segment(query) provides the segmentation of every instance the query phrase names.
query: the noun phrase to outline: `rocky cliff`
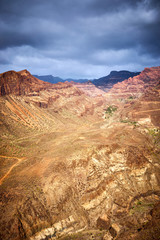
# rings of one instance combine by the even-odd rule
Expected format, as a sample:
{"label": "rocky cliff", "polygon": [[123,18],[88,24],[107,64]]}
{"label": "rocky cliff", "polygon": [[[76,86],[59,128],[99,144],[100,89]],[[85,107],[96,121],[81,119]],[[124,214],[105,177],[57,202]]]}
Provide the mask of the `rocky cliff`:
{"label": "rocky cliff", "polygon": [[154,87],[159,83],[160,79],[160,67],[153,67],[151,68],[146,68],[138,75],[132,78],[129,78],[120,83],[115,84],[109,93],[111,97],[120,98],[126,98],[130,96],[137,97],[141,96],[145,91],[146,88],[150,87]]}
{"label": "rocky cliff", "polygon": [[146,68],[137,76],[124,81],[120,83],[115,84],[111,90],[107,93],[110,98],[110,101],[117,104],[121,110],[121,117],[122,121],[129,121],[129,120],[137,122],[140,124],[146,124],[146,126],[153,124],[156,126],[160,126],[160,120],[159,122],[160,116],[160,67],[154,67],[150,68]]}
{"label": "rocky cliff", "polygon": [[2,74],[0,74],[0,96],[4,96],[9,94],[20,95],[26,95],[29,93],[34,92],[38,92],[42,90],[46,89],[52,86],[51,84],[47,83],[44,82],[32,76],[27,70],[22,70],[24,71],[17,72],[13,71],[9,71]]}

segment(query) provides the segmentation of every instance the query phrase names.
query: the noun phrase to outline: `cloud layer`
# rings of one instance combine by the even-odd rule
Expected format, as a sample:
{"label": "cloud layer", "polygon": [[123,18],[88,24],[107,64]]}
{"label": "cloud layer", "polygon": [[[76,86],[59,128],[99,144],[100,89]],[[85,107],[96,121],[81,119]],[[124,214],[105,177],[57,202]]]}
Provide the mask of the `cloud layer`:
{"label": "cloud layer", "polygon": [[46,0],[48,1],[40,0],[1,0],[0,5],[0,29],[1,33],[0,44],[0,72],[6,71],[11,69],[18,70],[26,68],[34,74],[50,74],[59,76],[65,78],[69,77],[78,78],[93,78],[100,77],[107,74],[112,70],[124,70],[139,71],[146,67],[160,65],[160,40],[159,42],[160,33],[159,29],[160,23],[160,0],[154,0],[86,0],[82,1],[76,0]]}

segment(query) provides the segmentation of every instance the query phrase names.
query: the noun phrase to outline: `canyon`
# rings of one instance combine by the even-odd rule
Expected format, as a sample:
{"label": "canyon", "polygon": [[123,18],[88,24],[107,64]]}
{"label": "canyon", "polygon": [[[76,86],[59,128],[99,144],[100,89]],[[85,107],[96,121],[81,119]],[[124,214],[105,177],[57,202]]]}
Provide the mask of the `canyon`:
{"label": "canyon", "polygon": [[7,240],[17,240],[28,239],[32,240],[53,239],[66,239],[109,240],[115,239],[122,240],[143,240],[159,239],[160,233],[160,67],[145,68],[140,74],[129,78],[112,86],[110,90],[106,92],[98,88],[91,82],[84,83],[66,82],[53,84],[42,81],[33,76],[25,69],[19,72],[11,71],[0,74],[0,139],[1,143],[0,150],[0,239]]}

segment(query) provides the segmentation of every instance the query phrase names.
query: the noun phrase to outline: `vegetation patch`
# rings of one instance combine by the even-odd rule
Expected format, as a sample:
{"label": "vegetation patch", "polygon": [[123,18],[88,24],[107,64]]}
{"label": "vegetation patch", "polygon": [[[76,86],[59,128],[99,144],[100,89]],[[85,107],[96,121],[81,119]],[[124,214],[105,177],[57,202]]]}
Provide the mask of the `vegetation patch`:
{"label": "vegetation patch", "polygon": [[152,129],[147,129],[148,131],[148,133],[151,137],[152,136],[154,143],[154,145],[158,145],[160,142],[160,129],[156,128]]}
{"label": "vegetation patch", "polygon": [[130,96],[129,95],[128,100],[134,100],[136,98],[134,96]]}
{"label": "vegetation patch", "polygon": [[107,116],[112,116],[115,111],[117,111],[117,107],[113,105],[111,105],[106,109],[105,114],[109,115]]}
{"label": "vegetation patch", "polygon": [[138,124],[138,122],[129,120],[130,119],[123,119],[125,120],[121,119],[120,122],[125,123],[127,123],[131,125],[137,126]]}

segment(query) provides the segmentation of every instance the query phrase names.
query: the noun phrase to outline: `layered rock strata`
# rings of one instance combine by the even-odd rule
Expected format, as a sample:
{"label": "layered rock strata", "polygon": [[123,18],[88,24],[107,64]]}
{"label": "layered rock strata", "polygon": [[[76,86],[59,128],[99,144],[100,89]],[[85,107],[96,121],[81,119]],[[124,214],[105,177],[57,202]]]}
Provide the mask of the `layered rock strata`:
{"label": "layered rock strata", "polygon": [[146,68],[138,75],[132,78],[128,78],[128,79],[118,83],[114,85],[112,89],[109,92],[110,97],[117,98],[121,99],[130,97],[130,96],[134,97],[138,97],[142,95],[143,92],[144,94],[145,89],[149,87],[154,87],[159,83],[160,79],[160,67],[154,67],[150,68]]}
{"label": "layered rock strata", "polygon": [[[157,124],[158,120],[153,120],[154,116],[149,115],[152,123],[146,127],[145,121],[140,124],[135,123],[131,118],[137,117],[137,122],[142,117],[135,115],[139,105],[141,111],[151,110],[155,103],[159,105],[159,88],[157,76],[155,85],[145,89],[141,98],[127,100],[128,102],[122,102],[115,108],[107,108],[107,104],[114,103],[113,98],[105,100],[106,94],[102,98],[89,96],[71,84],[65,83],[47,87],[37,91],[31,87],[25,93],[20,95],[17,91],[5,90],[5,94],[0,98],[1,126],[2,131],[1,135],[0,162],[1,166],[0,177],[0,238],[6,240],[11,239],[15,240],[26,239],[34,240],[66,238],[81,239],[137,239],[142,230],[145,237],[147,225],[150,236],[159,224],[159,220],[155,220],[155,212],[159,213],[160,189],[160,144],[160,132]],[[28,72],[22,72],[21,77],[28,76]],[[158,113],[155,107],[153,113]],[[111,112],[104,109],[116,110]],[[156,76],[158,70],[152,75]],[[17,82],[17,76],[13,82]],[[22,87],[28,81],[24,81]],[[7,87],[4,89],[12,89]]]}

